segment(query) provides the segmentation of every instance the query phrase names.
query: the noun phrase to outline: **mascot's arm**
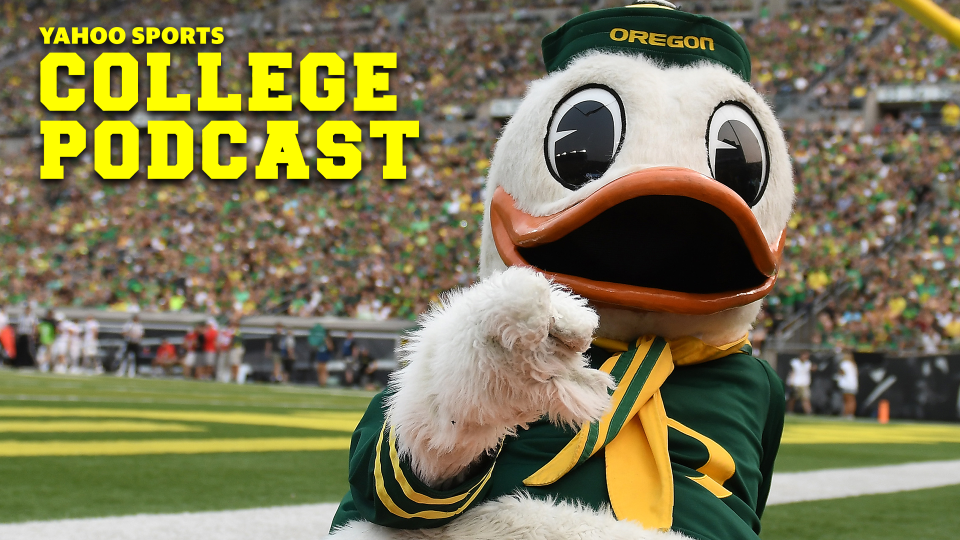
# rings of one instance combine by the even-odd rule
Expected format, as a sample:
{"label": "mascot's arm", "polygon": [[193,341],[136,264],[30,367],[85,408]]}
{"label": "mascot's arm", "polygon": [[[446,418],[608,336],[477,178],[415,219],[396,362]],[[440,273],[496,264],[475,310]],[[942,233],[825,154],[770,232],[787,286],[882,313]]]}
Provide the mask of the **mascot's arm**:
{"label": "mascot's arm", "polygon": [[781,380],[769,365],[765,361],[760,361],[765,369],[770,387],[770,393],[768,414],[761,441],[763,450],[763,455],[760,467],[762,475],[762,481],[759,488],[756,513],[758,517],[762,517],[770,489],[775,459],[778,452],[784,423],[785,405],[784,389]]}
{"label": "mascot's arm", "polygon": [[483,499],[501,441],[519,428],[546,416],[553,422],[575,426],[599,418],[607,408],[613,381],[608,374],[590,368],[584,355],[599,320],[586,301],[554,285],[533,270],[514,267],[468,288],[451,294],[421,320],[421,325],[399,353],[406,365],[393,376],[389,390],[369,408],[354,437],[350,457],[350,490],[333,525],[337,527],[356,518],[395,528],[422,528],[442,525]]}
{"label": "mascot's arm", "polygon": [[473,469],[477,471],[459,485],[449,489],[434,489],[424,484],[413,472],[408,458],[400,458],[395,439],[391,437],[389,428],[385,421],[385,401],[390,394],[389,389],[374,398],[352,437],[348,472],[350,485],[350,490],[342,502],[333,521],[332,531],[352,521],[366,521],[393,528],[430,528],[445,524],[475,503],[483,500],[488,489],[487,481],[493,464],[493,459],[481,459]]}

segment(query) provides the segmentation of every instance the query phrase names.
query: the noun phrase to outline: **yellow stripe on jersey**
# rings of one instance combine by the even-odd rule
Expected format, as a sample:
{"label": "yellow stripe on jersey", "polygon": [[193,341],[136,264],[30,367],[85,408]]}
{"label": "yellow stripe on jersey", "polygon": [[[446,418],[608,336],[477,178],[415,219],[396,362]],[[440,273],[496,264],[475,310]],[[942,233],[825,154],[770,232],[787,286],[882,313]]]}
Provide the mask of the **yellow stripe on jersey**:
{"label": "yellow stripe on jersey", "polygon": [[[387,510],[398,517],[406,519],[414,518],[429,519],[445,519],[456,516],[466,510],[483,490],[482,489],[492,475],[494,468],[493,464],[482,479],[463,495],[470,495],[464,504],[452,511],[424,510],[412,513],[406,511],[399,507],[388,493],[383,472],[382,455],[386,426],[386,422],[380,433],[377,444],[377,455],[374,465],[374,473],[376,492],[380,501]],[[391,447],[391,461],[389,465],[399,471],[399,459],[392,461],[396,451]],[[391,434],[388,440],[393,448],[395,441],[391,430]],[[444,499],[432,499],[439,502]],[[435,502],[433,504],[444,504]]]}
{"label": "yellow stripe on jersey", "polygon": [[412,487],[402,471],[396,445],[396,436],[391,425],[389,438],[391,463],[394,471],[394,475],[397,482],[408,499],[421,504],[442,505],[453,504],[465,499],[473,488],[459,495],[451,497],[439,499],[435,498],[419,493]]}
{"label": "yellow stripe on jersey", "polygon": [[709,456],[707,463],[696,470],[704,475],[700,477],[688,477],[710,491],[719,498],[724,498],[733,494],[722,485],[736,473],[736,465],[734,459],[723,447],[708,437],[688,427],[673,419],[667,419],[668,426],[698,441],[706,447]]}

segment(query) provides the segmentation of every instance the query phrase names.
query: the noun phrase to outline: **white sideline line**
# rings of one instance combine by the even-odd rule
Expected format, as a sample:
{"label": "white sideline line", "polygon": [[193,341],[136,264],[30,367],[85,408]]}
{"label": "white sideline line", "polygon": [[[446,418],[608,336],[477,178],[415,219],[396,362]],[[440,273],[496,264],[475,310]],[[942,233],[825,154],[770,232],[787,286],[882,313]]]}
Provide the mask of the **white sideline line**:
{"label": "white sideline line", "polygon": [[294,540],[319,540],[325,537],[337,508],[337,503],[272,507],[241,510],[170,514],[144,514],[116,517],[39,521],[0,525],[0,537],[4,540],[255,540],[273,539]]}
{"label": "white sideline line", "polygon": [[935,461],[860,468],[831,469],[791,473],[779,473],[774,475],[768,500],[768,505],[783,504],[806,501],[843,498],[856,496],[916,490],[960,484],[960,459],[951,461]]}
{"label": "white sideline line", "polygon": [[[325,536],[337,507],[336,503],[272,507],[241,510],[170,514],[144,514],[116,517],[39,521],[0,525],[0,537],[4,540],[169,540],[199,539],[208,540],[260,540],[273,538],[287,540],[319,540]],[[768,505],[914,490],[960,484],[960,460],[955,460],[848,469],[836,469],[791,473],[779,473],[774,476]]]}

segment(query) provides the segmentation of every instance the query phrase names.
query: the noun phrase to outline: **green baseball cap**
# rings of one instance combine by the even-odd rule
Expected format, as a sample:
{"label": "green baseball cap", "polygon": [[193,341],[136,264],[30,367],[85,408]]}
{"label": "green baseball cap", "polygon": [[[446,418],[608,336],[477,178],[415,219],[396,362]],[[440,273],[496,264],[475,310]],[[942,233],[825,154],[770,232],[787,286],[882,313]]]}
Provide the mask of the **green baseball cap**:
{"label": "green baseball cap", "polygon": [[641,53],[670,65],[689,65],[705,60],[725,66],[749,83],[751,75],[750,55],[742,38],[728,25],[713,18],[680,11],[667,2],[649,1],[623,7],[598,10],[575,17],[542,39],[542,49],[547,71],[551,73],[564,69],[574,57],[587,51],[593,51]]}

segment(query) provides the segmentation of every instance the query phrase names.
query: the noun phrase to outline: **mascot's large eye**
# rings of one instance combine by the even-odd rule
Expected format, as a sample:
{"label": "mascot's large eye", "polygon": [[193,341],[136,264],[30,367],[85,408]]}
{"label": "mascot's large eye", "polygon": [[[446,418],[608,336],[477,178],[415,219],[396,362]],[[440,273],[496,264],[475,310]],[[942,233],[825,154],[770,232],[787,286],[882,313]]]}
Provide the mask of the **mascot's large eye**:
{"label": "mascot's large eye", "polygon": [[707,147],[710,168],[714,178],[734,191],[751,207],[759,201],[766,186],[769,166],[769,157],[764,136],[751,112],[739,103],[725,103],[718,107],[709,121],[707,133]]}
{"label": "mascot's large eye", "polygon": [[613,161],[621,146],[625,129],[623,106],[618,96],[609,88],[594,85],[580,88],[572,92],[559,103],[551,118],[544,144],[545,158],[551,174],[565,187],[575,190],[603,175]]}

